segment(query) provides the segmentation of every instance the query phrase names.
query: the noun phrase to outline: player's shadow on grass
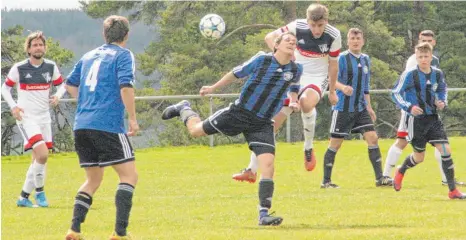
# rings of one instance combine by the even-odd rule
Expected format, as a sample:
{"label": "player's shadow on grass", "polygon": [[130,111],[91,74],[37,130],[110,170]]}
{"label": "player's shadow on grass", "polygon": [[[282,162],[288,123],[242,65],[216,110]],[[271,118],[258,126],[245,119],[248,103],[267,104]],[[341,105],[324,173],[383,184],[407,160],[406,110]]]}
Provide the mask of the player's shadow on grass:
{"label": "player's shadow on grass", "polygon": [[276,227],[271,226],[265,227],[245,227],[245,229],[253,229],[276,230],[290,230],[288,229],[297,230],[303,230],[307,229],[318,230],[333,230],[356,229],[375,229],[398,228],[406,228],[410,226],[399,224],[354,224],[332,225],[325,225],[299,224],[295,224],[289,225],[285,223],[283,225]]}

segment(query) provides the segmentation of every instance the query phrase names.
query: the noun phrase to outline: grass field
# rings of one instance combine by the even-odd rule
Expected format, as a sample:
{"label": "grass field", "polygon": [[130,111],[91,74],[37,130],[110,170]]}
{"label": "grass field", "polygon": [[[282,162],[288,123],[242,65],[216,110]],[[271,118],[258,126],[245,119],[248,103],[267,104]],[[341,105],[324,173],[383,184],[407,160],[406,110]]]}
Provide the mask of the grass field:
{"label": "grass field", "polygon": [[[449,200],[447,196],[448,188],[441,185],[438,165],[433,158],[433,149],[429,147],[426,162],[407,172],[402,191],[397,193],[391,188],[375,188],[372,168],[367,156],[367,149],[362,141],[346,141],[337,156],[332,179],[341,189],[319,189],[322,176],[322,159],[328,142],[317,142],[318,166],[311,174],[303,169],[302,143],[293,144],[279,143],[276,162],[275,191],[272,210],[284,218],[283,225],[276,227],[257,227],[257,184],[239,183],[231,180],[231,175],[248,164],[249,153],[245,144],[214,147],[187,147],[144,149],[136,151],[139,182],[135,192],[129,230],[136,239],[338,239],[466,239],[466,201]],[[51,156],[48,165],[46,192],[51,206],[47,209],[34,209],[17,208],[15,202],[20,192],[29,160],[28,156],[2,158],[2,240],[20,240],[25,239],[46,240],[63,239],[70,224],[75,193],[84,180],[84,171],[78,167],[76,154],[70,153]],[[102,186],[94,197],[94,203],[82,228],[87,240],[98,240],[107,239],[113,229],[115,215],[114,198],[118,179],[112,169],[107,169]],[[466,147],[466,138],[452,138],[451,143],[458,177],[466,178]],[[384,156],[393,140],[384,140],[379,142]]]}

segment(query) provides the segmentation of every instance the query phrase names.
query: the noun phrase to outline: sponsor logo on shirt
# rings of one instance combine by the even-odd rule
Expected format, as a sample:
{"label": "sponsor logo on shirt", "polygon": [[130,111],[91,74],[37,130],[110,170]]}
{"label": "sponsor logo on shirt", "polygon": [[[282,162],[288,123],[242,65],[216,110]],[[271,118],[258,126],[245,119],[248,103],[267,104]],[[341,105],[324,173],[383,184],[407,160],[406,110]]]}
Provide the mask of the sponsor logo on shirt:
{"label": "sponsor logo on shirt", "polygon": [[328,52],[329,49],[327,44],[320,44],[322,45],[318,45],[320,50],[322,51],[320,52]]}
{"label": "sponsor logo on shirt", "polygon": [[47,73],[42,73],[43,78],[45,79],[48,84],[51,80],[51,77],[49,72],[45,72]]}

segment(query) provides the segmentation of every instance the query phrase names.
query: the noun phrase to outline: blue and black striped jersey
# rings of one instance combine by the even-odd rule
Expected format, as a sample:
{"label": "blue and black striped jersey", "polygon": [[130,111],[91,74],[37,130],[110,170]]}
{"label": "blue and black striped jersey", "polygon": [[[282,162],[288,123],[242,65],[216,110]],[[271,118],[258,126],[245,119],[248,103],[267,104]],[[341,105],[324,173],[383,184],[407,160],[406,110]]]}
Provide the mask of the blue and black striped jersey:
{"label": "blue and black striped jersey", "polygon": [[275,58],[272,53],[260,52],[243,64],[234,68],[232,73],[238,78],[249,76],[241,91],[239,99],[234,104],[254,113],[261,118],[271,119],[275,114],[279,112],[283,105],[283,101],[287,96],[287,91],[298,92],[300,87],[299,82],[303,70],[302,65],[296,63],[292,61],[285,65],[281,65]]}
{"label": "blue and black striped jersey", "polygon": [[435,102],[437,100],[445,102],[447,105],[447,87],[443,72],[439,69],[431,66],[431,72],[428,74],[423,73],[418,67],[403,72],[397,84],[392,91],[392,98],[396,104],[406,112],[410,113],[412,106],[416,105],[423,110],[423,115],[431,115],[437,113]]}
{"label": "blue and black striped jersey", "polygon": [[338,60],[339,64],[338,81],[343,84],[351,86],[353,89],[353,93],[351,96],[347,96],[341,91],[337,89],[337,94],[339,98],[338,103],[333,108],[333,110],[348,112],[361,112],[366,108],[367,102],[364,95],[369,94],[370,86],[370,60],[368,55],[362,54],[358,57],[357,57],[348,51],[343,51],[340,55]]}

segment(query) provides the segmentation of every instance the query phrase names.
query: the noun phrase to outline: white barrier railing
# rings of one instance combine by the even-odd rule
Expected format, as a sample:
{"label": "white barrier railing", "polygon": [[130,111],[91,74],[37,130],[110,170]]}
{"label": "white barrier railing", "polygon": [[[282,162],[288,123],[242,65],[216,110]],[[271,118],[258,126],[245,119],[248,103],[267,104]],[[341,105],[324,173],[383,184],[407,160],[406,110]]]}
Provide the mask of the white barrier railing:
{"label": "white barrier railing", "polygon": [[[142,101],[163,100],[173,100],[194,99],[209,98],[210,115],[214,114],[213,113],[213,98],[239,98],[239,92],[234,94],[209,94],[205,96],[195,95],[182,95],[160,96],[141,96],[135,97],[136,101]],[[286,121],[286,141],[289,142],[291,141],[291,126],[290,121]],[[392,91],[389,89],[375,89],[370,91],[372,94],[389,93]],[[466,88],[448,88],[448,92],[466,92]],[[76,99],[61,99],[60,102],[76,102]],[[210,139],[210,147],[214,146],[214,138],[211,134]],[[327,95],[328,91],[323,94]],[[3,100],[2,103],[6,103]]]}

